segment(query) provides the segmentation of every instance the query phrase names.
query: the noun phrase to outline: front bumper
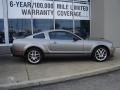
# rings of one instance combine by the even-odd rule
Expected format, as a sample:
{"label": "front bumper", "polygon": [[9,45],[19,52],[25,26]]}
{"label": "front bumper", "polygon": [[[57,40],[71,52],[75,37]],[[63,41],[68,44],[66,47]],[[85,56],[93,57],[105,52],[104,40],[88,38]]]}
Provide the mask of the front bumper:
{"label": "front bumper", "polygon": [[115,53],[115,49],[117,48],[112,47],[110,50],[110,56],[113,57]]}
{"label": "front bumper", "polygon": [[12,56],[18,56],[16,57],[20,56],[23,56],[23,52],[16,51],[13,47],[10,47],[10,49]]}
{"label": "front bumper", "polygon": [[13,47],[10,47],[11,54],[14,56],[16,56],[15,53],[15,51]]}

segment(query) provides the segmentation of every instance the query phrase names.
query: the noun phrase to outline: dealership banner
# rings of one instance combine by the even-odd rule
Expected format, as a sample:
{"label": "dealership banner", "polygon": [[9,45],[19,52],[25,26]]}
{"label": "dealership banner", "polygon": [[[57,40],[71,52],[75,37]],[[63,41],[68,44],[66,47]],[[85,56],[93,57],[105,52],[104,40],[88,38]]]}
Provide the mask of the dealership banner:
{"label": "dealership banner", "polygon": [[74,4],[71,2],[58,1],[54,1],[54,2],[51,0],[47,1],[49,0],[8,0],[8,18],[13,19],[20,19],[25,18],[23,19],[28,19],[32,17],[34,19],[54,19],[52,18],[59,19],[74,19],[72,18],[79,20],[77,19],[82,20],[89,20],[89,4],[87,3],[74,3]]}
{"label": "dealership banner", "polygon": [[3,19],[3,7],[2,0],[0,0],[0,19]]}
{"label": "dealership banner", "polygon": [[90,17],[89,13],[90,15],[89,10],[89,4],[84,4],[74,3],[74,7],[73,5],[74,9],[74,19],[87,20],[89,20],[89,15]]}
{"label": "dealership banner", "polygon": [[73,4],[70,2],[62,2],[56,1],[54,7],[55,5],[55,19],[73,19]]}

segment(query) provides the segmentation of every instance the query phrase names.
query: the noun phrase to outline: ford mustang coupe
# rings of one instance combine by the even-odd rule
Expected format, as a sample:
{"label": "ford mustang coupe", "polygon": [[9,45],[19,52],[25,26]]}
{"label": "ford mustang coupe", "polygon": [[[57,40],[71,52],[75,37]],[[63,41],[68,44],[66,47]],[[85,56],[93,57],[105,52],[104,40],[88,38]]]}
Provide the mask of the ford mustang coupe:
{"label": "ford mustang coupe", "polygon": [[25,38],[21,39],[17,39],[13,41],[13,45],[11,47],[11,51],[13,56],[19,56],[26,57],[24,58],[30,62],[28,63],[36,64],[41,62],[42,59],[43,61],[43,57],[52,56],[60,56],[67,55],[65,56],[78,55],[89,55],[94,58],[93,59],[102,62],[100,61],[104,61],[108,59],[108,57],[113,56],[114,52],[114,48],[112,43],[110,41],[104,40],[85,40],[73,33],[65,30],[50,30],[46,31],[34,34]]}

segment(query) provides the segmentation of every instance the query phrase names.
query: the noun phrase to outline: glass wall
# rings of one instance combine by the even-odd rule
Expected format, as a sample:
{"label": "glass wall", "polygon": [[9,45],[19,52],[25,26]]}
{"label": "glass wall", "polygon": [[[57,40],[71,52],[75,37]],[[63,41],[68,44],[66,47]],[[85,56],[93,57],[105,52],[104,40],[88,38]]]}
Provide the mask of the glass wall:
{"label": "glass wall", "polygon": [[[9,42],[12,43],[12,42],[14,38],[22,38],[32,34],[46,30],[54,29],[53,18],[53,0],[23,0],[25,1],[21,0],[8,0],[8,19],[9,17],[8,21],[9,31],[9,36],[12,36],[9,38],[11,38]],[[13,10],[15,11],[13,14]]]}
{"label": "glass wall", "polygon": [[[89,38],[90,34],[90,19],[89,21],[90,17],[89,18],[90,14],[89,9],[90,2],[87,0],[74,0],[74,13],[75,11],[74,20],[74,29],[76,34],[85,39],[88,38]],[[76,12],[79,12],[79,9],[81,11],[80,14],[77,15]]]}
{"label": "glass wall", "polygon": [[72,32],[73,32],[73,12],[72,14],[73,10],[73,0],[55,0],[55,6],[54,4],[55,8],[55,29],[61,29],[68,30]]}
{"label": "glass wall", "polygon": [[9,30],[9,42],[12,43],[13,39],[16,38],[23,38],[24,37],[32,34],[31,29],[31,23],[29,19],[10,19],[8,20]]}
{"label": "glass wall", "polygon": [[79,36],[85,39],[88,38],[89,38],[90,32],[90,21],[88,20],[77,20],[73,21],[75,22],[75,33]]}
{"label": "glass wall", "polygon": [[[3,0],[0,0],[0,40],[0,44],[3,43],[8,43],[5,41],[5,37],[7,37],[7,32],[4,32],[4,18],[8,18],[8,26],[6,24],[5,27],[8,27],[8,30],[9,43],[12,43],[15,38],[22,38],[35,33],[47,30],[49,30],[54,29],[52,30],[58,29],[62,29],[67,30],[73,32],[77,34],[83,38],[88,38],[90,35],[90,14],[89,10],[90,4],[90,0],[10,0],[4,1],[5,3],[6,2],[8,6],[6,8],[5,5],[3,3]],[[6,15],[6,17],[3,17],[3,8],[4,6],[4,9],[8,9]]]}
{"label": "glass wall", "polygon": [[34,33],[41,32],[42,31],[54,29],[53,23],[53,19],[34,19],[33,22],[33,29]]}
{"label": "glass wall", "polygon": [[55,29],[61,29],[68,30],[72,32],[73,32],[73,20],[63,20],[57,19],[59,20],[55,20]]}
{"label": "glass wall", "polygon": [[5,39],[4,30],[4,20],[2,19],[0,19],[0,44],[1,44],[5,43]]}
{"label": "glass wall", "polygon": [[0,44],[4,44],[5,42],[5,37],[4,28],[4,24],[3,11],[3,7],[2,0],[0,0]]}
{"label": "glass wall", "polygon": [[35,5],[33,5],[32,10],[34,10],[35,14],[32,14],[33,19],[32,17],[33,21],[32,24],[33,22],[33,33],[41,32],[42,31],[54,29],[54,21],[53,17],[54,13],[54,5],[53,0],[32,0],[33,4],[37,4]]}

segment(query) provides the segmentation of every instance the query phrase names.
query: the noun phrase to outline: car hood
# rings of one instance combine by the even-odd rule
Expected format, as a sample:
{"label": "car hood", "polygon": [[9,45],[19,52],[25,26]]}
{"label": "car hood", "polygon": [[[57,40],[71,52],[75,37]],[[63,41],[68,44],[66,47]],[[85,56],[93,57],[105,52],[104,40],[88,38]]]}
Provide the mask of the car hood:
{"label": "car hood", "polygon": [[113,44],[111,41],[103,39],[90,39],[92,38],[84,40],[87,41],[95,43],[109,43]]}
{"label": "car hood", "polygon": [[92,39],[90,38],[85,40],[96,42],[104,42],[113,43],[111,41],[103,39]]}

